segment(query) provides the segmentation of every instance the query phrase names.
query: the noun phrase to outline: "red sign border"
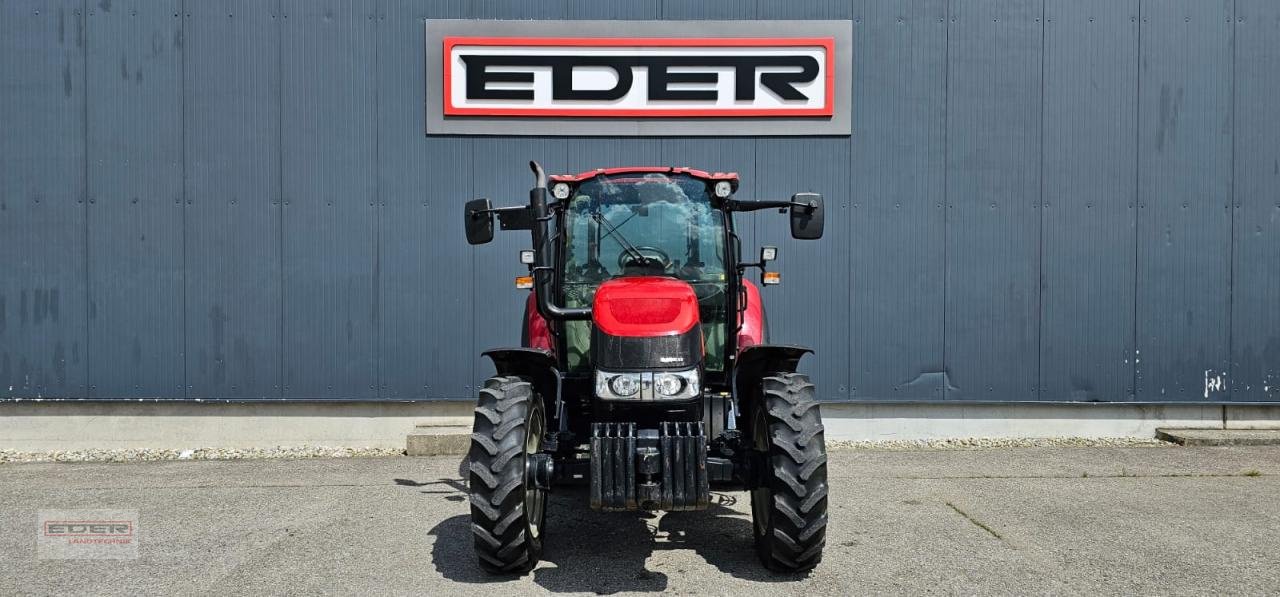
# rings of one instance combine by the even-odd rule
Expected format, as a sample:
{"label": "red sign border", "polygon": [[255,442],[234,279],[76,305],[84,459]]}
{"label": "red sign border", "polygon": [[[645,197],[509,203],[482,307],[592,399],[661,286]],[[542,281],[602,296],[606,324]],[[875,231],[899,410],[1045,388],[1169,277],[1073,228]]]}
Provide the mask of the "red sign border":
{"label": "red sign border", "polygon": [[[443,115],[449,116],[595,117],[600,118],[665,118],[714,117],[737,118],[830,117],[834,115],[835,57],[833,37],[737,38],[585,38],[550,37],[497,37],[445,36],[443,40]],[[820,46],[826,50],[824,106],[816,108],[788,108],[772,109],[750,108],[697,109],[611,109],[589,108],[567,109],[523,108],[468,108],[455,106],[451,100],[452,50],[455,45],[480,46],[655,47],[803,47]]]}

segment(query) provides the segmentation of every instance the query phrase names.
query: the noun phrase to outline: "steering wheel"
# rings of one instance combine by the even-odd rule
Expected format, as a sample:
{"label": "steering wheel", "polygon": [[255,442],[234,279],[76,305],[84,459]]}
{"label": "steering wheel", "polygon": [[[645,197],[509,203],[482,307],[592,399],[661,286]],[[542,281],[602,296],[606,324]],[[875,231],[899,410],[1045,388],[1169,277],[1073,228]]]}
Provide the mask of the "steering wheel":
{"label": "steering wheel", "polygon": [[[624,250],[619,254],[618,261],[618,265],[620,269],[624,269],[629,266],[636,267],[643,267],[649,259],[656,258],[664,271],[670,268],[672,264],[671,258],[662,250],[656,247],[649,246],[636,247],[636,251],[631,251]],[[646,259],[642,261],[636,256],[636,252],[645,257]]]}

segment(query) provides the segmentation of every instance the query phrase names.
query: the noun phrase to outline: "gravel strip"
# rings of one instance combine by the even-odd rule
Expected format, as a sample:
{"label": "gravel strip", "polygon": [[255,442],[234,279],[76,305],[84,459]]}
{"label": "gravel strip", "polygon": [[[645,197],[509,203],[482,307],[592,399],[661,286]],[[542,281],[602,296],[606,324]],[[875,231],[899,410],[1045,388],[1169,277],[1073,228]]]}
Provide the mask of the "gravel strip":
{"label": "gravel strip", "polygon": [[[0,463],[57,462],[129,462],[191,460],[345,458],[389,457],[405,455],[403,449],[391,448],[298,446],[294,447],[249,448],[145,449],[99,449],[66,451],[26,452],[11,450],[0,450]],[[896,451],[925,450],[965,450],[1038,447],[1177,447],[1173,444],[1155,439],[1135,438],[965,438],[914,440],[859,441],[831,440],[825,443],[831,450],[873,450]]]}
{"label": "gravel strip", "polygon": [[1174,444],[1151,438],[1116,437],[1112,438],[1056,437],[1052,438],[965,438],[865,441],[832,440],[825,443],[831,449],[884,450],[894,451],[913,450],[951,450],[1046,447],[1178,447]]}
{"label": "gravel strip", "polygon": [[323,458],[359,458],[399,456],[405,454],[403,449],[395,448],[296,446],[295,447],[243,448],[150,449],[96,449],[67,451],[23,452],[12,450],[0,450],[0,463],[55,462],[130,462],[187,460],[284,459]]}

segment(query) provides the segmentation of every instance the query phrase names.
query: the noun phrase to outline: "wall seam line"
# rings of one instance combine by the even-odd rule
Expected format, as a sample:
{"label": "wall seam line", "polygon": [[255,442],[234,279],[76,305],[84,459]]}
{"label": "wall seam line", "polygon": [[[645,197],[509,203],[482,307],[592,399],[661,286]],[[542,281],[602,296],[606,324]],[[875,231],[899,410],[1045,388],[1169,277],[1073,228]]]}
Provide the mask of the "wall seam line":
{"label": "wall seam line", "polygon": [[1038,319],[1037,324],[1037,371],[1034,398],[1040,400],[1044,392],[1043,361],[1044,337],[1044,238],[1045,220],[1047,212],[1044,187],[1045,171],[1045,83],[1046,79],[1047,17],[1046,5],[1048,0],[1041,0],[1041,51],[1040,64],[1041,72],[1039,109],[1040,113],[1039,132],[1039,197],[1038,222],[1039,226],[1038,245],[1038,273],[1036,282]]}
{"label": "wall seam line", "polygon": [[285,335],[285,294],[286,290],[284,257],[285,237],[285,228],[284,224],[285,212],[283,153],[283,88],[284,84],[283,61],[283,22],[285,18],[283,0],[277,0],[276,5],[278,14],[276,32],[277,59],[276,88],[277,110],[276,117],[277,185],[278,201],[276,206],[279,214],[278,221],[278,263],[279,269],[277,278],[279,294],[279,319],[278,370],[277,374],[279,397],[284,400],[287,381],[285,372],[284,357]]}
{"label": "wall seam line", "polygon": [[[846,230],[846,285],[846,304],[851,307],[855,304],[853,299],[854,277],[855,270],[853,258],[854,250],[854,235],[849,233],[853,228],[854,211],[851,206],[854,192],[854,148],[851,123],[851,133],[844,141],[847,149],[847,160],[845,196],[841,200],[844,212],[844,223]],[[846,335],[844,341],[844,348],[846,352],[846,364],[844,371],[843,400],[854,401],[854,384],[857,368],[854,362],[854,313],[850,310],[846,310]],[[849,24],[851,45],[856,45],[854,8],[850,6]],[[851,78],[845,90],[850,96],[850,105],[854,98],[854,82]],[[851,106],[849,117],[852,122],[855,110]],[[828,13],[827,17],[832,18],[832,14]],[[855,50],[851,46],[850,54]]]}
{"label": "wall seam line", "polygon": [[182,342],[182,369],[181,388],[184,398],[190,398],[189,385],[188,307],[187,299],[189,266],[188,262],[187,177],[188,167],[187,144],[186,93],[187,85],[187,55],[186,48],[188,41],[185,34],[186,10],[185,0],[179,0],[179,35],[182,40],[181,51],[180,85],[181,135],[182,147],[181,152],[182,160],[180,205],[182,210]]}
{"label": "wall seam line", "polygon": [[943,383],[941,389],[942,400],[947,400],[949,391],[949,367],[947,345],[948,317],[949,255],[948,234],[950,206],[949,187],[949,131],[950,49],[950,39],[951,25],[953,21],[951,1],[947,0],[944,20],[946,29],[945,36],[943,94],[943,165],[942,212],[943,221],[942,234],[943,269],[942,284],[942,357]]}
{"label": "wall seam line", "polygon": [[1134,233],[1132,299],[1132,342],[1130,358],[1132,367],[1130,395],[1130,400],[1137,400],[1139,392],[1138,384],[1140,355],[1138,328],[1138,302],[1140,255],[1140,215],[1142,207],[1141,182],[1142,165],[1141,156],[1142,137],[1141,132],[1142,99],[1141,84],[1143,69],[1141,36],[1143,27],[1142,0],[1137,0],[1136,38],[1135,117],[1134,185],[1133,218]]}
{"label": "wall seam line", "polygon": [[[1228,209],[1229,227],[1228,258],[1229,262],[1227,288],[1227,344],[1226,348],[1227,364],[1227,398],[1231,398],[1235,393],[1234,375],[1235,363],[1234,338],[1234,291],[1235,281],[1236,215],[1239,210],[1236,198],[1236,95],[1237,75],[1236,71],[1238,59],[1237,38],[1240,20],[1238,14],[1238,0],[1233,0],[1232,7],[1231,32],[1231,152],[1230,185]],[[1224,429],[1226,422],[1226,410],[1224,406]]]}
{"label": "wall seam line", "polygon": [[90,268],[89,233],[90,206],[93,199],[89,184],[89,147],[88,76],[89,68],[88,59],[89,47],[88,0],[84,0],[80,17],[83,23],[84,41],[82,49],[82,84],[83,88],[82,115],[82,144],[83,242],[83,272],[85,287],[85,322],[83,331],[85,348],[84,383],[86,397],[93,397],[94,389],[92,374],[92,352],[90,344],[93,309],[89,308],[92,303]]}
{"label": "wall seam line", "polygon": [[380,304],[381,300],[380,286],[381,282],[381,219],[384,211],[380,174],[380,87],[378,83],[379,63],[379,19],[380,15],[379,4],[375,2],[372,7],[373,55],[373,87],[374,105],[373,110],[374,152],[372,168],[374,205],[371,224],[373,235],[373,278],[371,282],[372,302],[371,306],[373,323],[371,336],[373,365],[374,398],[381,401],[383,386],[381,375],[381,347],[382,329]]}

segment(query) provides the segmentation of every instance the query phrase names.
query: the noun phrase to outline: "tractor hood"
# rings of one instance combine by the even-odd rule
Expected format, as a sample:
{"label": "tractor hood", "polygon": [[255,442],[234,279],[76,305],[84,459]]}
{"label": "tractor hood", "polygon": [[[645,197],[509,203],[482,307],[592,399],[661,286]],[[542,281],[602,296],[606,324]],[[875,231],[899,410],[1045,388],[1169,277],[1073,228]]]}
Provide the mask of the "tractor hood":
{"label": "tractor hood", "polygon": [[665,277],[648,276],[620,277],[600,284],[595,296],[592,313],[597,330],[614,337],[649,337],[684,335],[699,324],[698,300],[692,286],[683,281]]}
{"label": "tractor hood", "polygon": [[666,277],[642,276],[628,276],[610,280],[600,285],[595,295],[592,312],[593,317],[592,356],[594,366],[603,371],[687,370],[701,365],[704,350],[697,297],[692,287],[686,282]]}

